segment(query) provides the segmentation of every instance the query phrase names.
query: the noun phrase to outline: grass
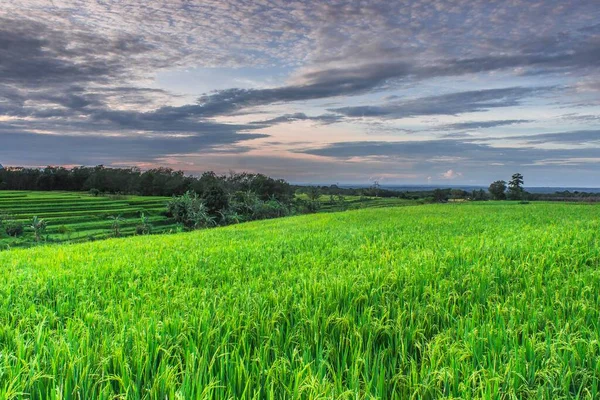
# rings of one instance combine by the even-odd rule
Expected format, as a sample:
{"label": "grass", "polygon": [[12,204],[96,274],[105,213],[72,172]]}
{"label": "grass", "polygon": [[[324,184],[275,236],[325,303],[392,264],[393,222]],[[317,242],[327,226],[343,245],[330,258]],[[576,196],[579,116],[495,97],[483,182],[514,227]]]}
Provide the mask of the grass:
{"label": "grass", "polygon": [[[47,221],[48,226],[44,239],[48,242],[76,242],[107,238],[111,235],[111,222],[108,217],[121,215],[123,219],[121,233],[126,236],[134,234],[136,225],[140,224],[140,215],[143,211],[153,226],[155,232],[177,231],[175,222],[164,215],[168,198],[160,197],[125,196],[99,196],[95,197],[86,193],[66,192],[0,191],[0,215],[4,212],[10,213],[11,217],[25,226],[29,226],[33,217],[37,216]],[[29,228],[23,237],[17,239],[0,235],[0,250],[12,247],[27,247],[35,243],[33,232]]]}
{"label": "grass", "polygon": [[329,213],[256,222],[183,234],[126,238],[66,246],[44,246],[0,252],[0,398],[65,399],[244,399],[321,398],[350,399],[529,398],[533,399],[598,398],[600,371],[600,206],[552,204],[479,203],[434,205]]}

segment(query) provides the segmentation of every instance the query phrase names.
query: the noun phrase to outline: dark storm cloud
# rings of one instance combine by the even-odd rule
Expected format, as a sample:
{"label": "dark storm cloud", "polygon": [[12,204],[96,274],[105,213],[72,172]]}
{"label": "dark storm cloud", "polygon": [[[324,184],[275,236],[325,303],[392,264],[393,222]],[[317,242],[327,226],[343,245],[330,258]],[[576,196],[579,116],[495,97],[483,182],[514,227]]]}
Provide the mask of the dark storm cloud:
{"label": "dark storm cloud", "polygon": [[391,102],[380,106],[358,106],[330,109],[330,111],[353,117],[402,118],[427,115],[454,115],[471,112],[478,112],[495,108],[515,106],[519,105],[524,97],[542,93],[551,88],[534,88],[515,87],[509,88],[461,92],[402,101]]}

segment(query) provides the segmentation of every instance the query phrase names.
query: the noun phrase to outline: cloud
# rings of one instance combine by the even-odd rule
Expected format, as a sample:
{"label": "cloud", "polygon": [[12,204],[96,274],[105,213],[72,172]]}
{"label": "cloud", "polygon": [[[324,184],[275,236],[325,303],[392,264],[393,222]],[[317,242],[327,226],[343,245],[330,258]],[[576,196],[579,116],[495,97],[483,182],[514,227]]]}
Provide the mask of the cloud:
{"label": "cloud", "polygon": [[120,79],[131,75],[128,70],[130,65],[135,62],[137,56],[151,49],[140,39],[132,36],[118,35],[111,37],[100,37],[90,33],[76,32],[65,33],[52,28],[43,22],[19,19],[0,18],[0,81],[4,84],[8,84],[31,88],[60,85],[72,85],[76,83],[109,83],[111,79]]}
{"label": "cloud", "polygon": [[267,137],[261,134],[239,134],[233,129],[186,137],[172,136],[139,136],[73,135],[58,135],[40,134],[24,131],[17,131],[5,126],[0,125],[0,137],[2,141],[0,148],[0,158],[8,165],[28,165],[49,164],[66,164],[87,165],[101,163],[111,163],[124,162],[133,163],[142,161],[151,162],[165,156],[198,152],[209,153],[219,152],[221,148],[226,148],[228,154],[248,151],[244,146],[232,146],[248,140]]}
{"label": "cloud", "polygon": [[[512,136],[511,139],[523,141],[530,144],[556,143],[581,145],[588,144],[600,144],[600,130],[583,130],[579,131],[574,131],[539,134],[530,135]],[[600,148],[597,149],[599,156],[600,154]]]}
{"label": "cloud", "polygon": [[379,106],[357,106],[336,108],[329,110],[350,117],[402,118],[427,115],[454,115],[471,112],[479,112],[495,108],[515,106],[520,105],[523,98],[548,91],[548,87],[527,88],[522,87],[507,88],[460,92],[422,98],[392,102]]}
{"label": "cloud", "polygon": [[530,122],[534,122],[531,120],[494,120],[490,121],[473,121],[461,123],[457,123],[444,125],[439,128],[441,130],[469,130],[484,129],[496,127],[527,123]]}
{"label": "cloud", "polygon": [[463,174],[459,172],[457,172],[451,169],[450,169],[447,171],[440,175],[444,179],[451,180],[459,178],[463,176]]}
{"label": "cloud", "polygon": [[[304,155],[317,159],[308,152],[329,153],[334,162],[344,162],[350,153],[373,158],[363,168],[381,168],[373,159],[387,158],[457,160],[443,168],[467,173],[462,165],[483,165],[490,158],[497,163],[560,162],[567,156],[577,160],[594,158],[594,136],[600,54],[600,9],[596,0],[565,2],[546,0],[495,2],[476,0],[391,2],[387,0],[279,1],[214,0],[183,2],[160,0],[149,3],[111,0],[101,1],[61,0],[4,0],[0,12],[0,155],[45,163],[47,158],[110,159],[155,159],[182,151],[243,151],[246,139],[264,137],[259,130],[293,121],[312,121],[319,124],[316,136],[306,135],[307,147]],[[538,107],[562,107],[591,117],[561,120],[561,130],[573,132],[497,138],[492,142],[456,134],[441,141],[423,141],[418,129],[393,120],[414,116],[442,116],[478,112],[485,115],[475,120],[441,126],[448,130],[470,130],[507,126],[531,121],[502,108],[518,106],[527,115],[528,98]],[[186,105],[159,77],[165,71],[181,80],[191,79],[184,69],[231,67],[244,83],[208,82],[203,87],[227,89],[203,93],[184,93],[199,99]],[[367,138],[374,133],[355,117],[369,116],[370,129],[377,123],[394,134],[406,127],[420,143],[376,142],[318,147],[329,133],[341,134],[325,125],[344,120],[353,136]],[[278,78],[259,81],[243,75],[248,68],[262,68]],[[472,90],[426,97],[433,87],[456,87],[463,84]],[[261,121],[247,122],[255,112],[279,116]],[[508,140],[522,140],[528,147],[508,149]],[[366,95],[372,102],[374,92],[383,103],[364,103],[365,98],[349,98]],[[534,148],[545,142],[554,143],[555,151]],[[238,123],[222,123],[223,116],[235,116]],[[54,151],[27,150],[25,144]],[[440,168],[428,171],[428,176],[439,177]],[[318,99],[336,106],[308,103]],[[547,132],[530,126],[528,132]],[[57,144],[76,152],[70,155]],[[308,163],[299,163],[297,168],[307,168]],[[573,150],[572,145],[591,147]],[[272,142],[278,142],[275,127]],[[565,126],[576,123],[577,129]],[[562,156],[559,147],[567,148]]]}
{"label": "cloud", "polygon": [[297,121],[311,121],[318,122],[324,124],[331,124],[340,121],[343,117],[333,114],[326,114],[315,116],[308,116],[303,113],[294,113],[292,114],[285,114],[281,116],[266,120],[252,122],[252,124],[263,125],[267,126],[274,125],[282,123],[287,123]]}
{"label": "cloud", "polygon": [[591,147],[572,149],[548,149],[529,146],[522,147],[495,146],[488,143],[478,143],[470,139],[440,139],[434,140],[397,141],[393,142],[376,141],[342,142],[335,143],[319,148],[297,150],[302,153],[344,160],[356,158],[375,157],[405,161],[423,165],[430,165],[442,162],[455,165],[462,168],[475,168],[488,167],[493,164],[518,166],[535,164],[550,160],[572,160],[592,158],[597,158],[600,153],[600,147]]}

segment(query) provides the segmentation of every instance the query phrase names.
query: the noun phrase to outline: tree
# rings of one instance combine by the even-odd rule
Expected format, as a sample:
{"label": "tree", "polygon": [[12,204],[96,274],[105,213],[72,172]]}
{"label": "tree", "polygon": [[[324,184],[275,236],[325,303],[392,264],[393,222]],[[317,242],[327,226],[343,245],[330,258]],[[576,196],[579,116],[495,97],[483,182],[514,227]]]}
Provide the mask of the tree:
{"label": "tree", "polygon": [[473,190],[471,196],[471,200],[476,201],[483,201],[488,200],[488,194],[482,189],[478,189],[480,190]]}
{"label": "tree", "polygon": [[435,189],[433,192],[433,201],[439,203],[444,203],[448,201],[449,194],[449,190]]}
{"label": "tree", "polygon": [[47,225],[46,221],[43,219],[41,219],[36,216],[34,216],[30,228],[34,231],[36,243],[37,242],[41,241],[42,234],[45,232]]}
{"label": "tree", "polygon": [[519,200],[523,198],[524,191],[523,186],[524,182],[523,175],[519,173],[516,173],[512,175],[511,181],[508,184],[508,195],[509,199],[515,200]]}
{"label": "tree", "polygon": [[375,197],[378,197],[380,186],[379,182],[376,179],[371,187],[375,195]]}
{"label": "tree", "polygon": [[218,217],[221,212],[229,208],[229,196],[225,187],[225,178],[217,176],[214,172],[205,172],[197,182],[193,186],[194,191],[199,194],[209,214],[214,217]]}
{"label": "tree", "polygon": [[507,186],[506,187],[506,182],[503,180],[499,180],[494,182],[489,186],[488,190],[494,200],[505,200],[506,198],[506,194],[505,194]]}
{"label": "tree", "polygon": [[314,202],[317,201],[319,201],[321,194],[320,188],[317,186],[310,186],[307,191],[307,195],[309,199],[310,200]]}
{"label": "tree", "polygon": [[468,193],[465,190],[459,189],[452,189],[451,192],[451,198],[455,200],[462,199],[466,199],[464,198],[468,197]]}

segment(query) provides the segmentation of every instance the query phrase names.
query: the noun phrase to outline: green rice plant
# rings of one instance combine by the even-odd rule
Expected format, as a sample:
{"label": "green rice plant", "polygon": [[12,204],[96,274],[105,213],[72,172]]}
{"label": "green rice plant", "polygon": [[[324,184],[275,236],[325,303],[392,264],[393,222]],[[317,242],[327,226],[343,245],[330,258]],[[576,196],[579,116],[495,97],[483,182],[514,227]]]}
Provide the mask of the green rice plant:
{"label": "green rice plant", "polygon": [[478,202],[328,213],[261,221],[173,235],[143,236],[86,243],[9,250],[0,253],[0,399],[61,399],[435,399],[594,399],[600,397],[600,206],[532,203],[523,208],[516,203]]}

